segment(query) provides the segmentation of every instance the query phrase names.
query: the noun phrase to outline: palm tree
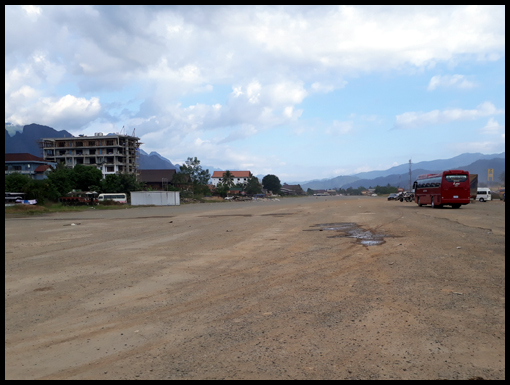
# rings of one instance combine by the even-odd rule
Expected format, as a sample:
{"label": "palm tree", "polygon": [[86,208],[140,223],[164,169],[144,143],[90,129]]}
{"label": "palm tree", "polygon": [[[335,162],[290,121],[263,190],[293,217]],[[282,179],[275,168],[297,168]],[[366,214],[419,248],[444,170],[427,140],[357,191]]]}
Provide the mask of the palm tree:
{"label": "palm tree", "polygon": [[231,172],[227,170],[227,171],[223,173],[222,181],[222,185],[225,186],[229,188],[233,186],[234,184],[234,177]]}

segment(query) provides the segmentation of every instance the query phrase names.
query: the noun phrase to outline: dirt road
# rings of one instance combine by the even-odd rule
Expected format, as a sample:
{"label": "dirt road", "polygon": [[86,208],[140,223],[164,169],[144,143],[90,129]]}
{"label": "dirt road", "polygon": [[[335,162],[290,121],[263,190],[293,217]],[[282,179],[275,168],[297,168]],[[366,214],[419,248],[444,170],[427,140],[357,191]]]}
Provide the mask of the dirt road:
{"label": "dirt road", "polygon": [[107,211],[93,210],[5,220],[5,379],[434,379],[505,379],[505,202],[497,201],[471,204],[456,210],[449,208],[435,209],[373,197],[307,197],[268,202],[231,202]]}

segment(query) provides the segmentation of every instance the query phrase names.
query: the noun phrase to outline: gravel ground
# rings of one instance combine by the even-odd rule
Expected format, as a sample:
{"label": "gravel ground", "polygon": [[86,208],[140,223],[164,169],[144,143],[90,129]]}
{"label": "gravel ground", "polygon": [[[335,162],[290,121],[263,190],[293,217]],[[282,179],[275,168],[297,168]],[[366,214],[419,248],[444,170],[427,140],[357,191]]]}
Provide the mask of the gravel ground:
{"label": "gravel ground", "polygon": [[5,219],[5,379],[451,379],[505,379],[505,202],[497,201],[470,204],[459,209],[420,207],[413,203],[387,201],[380,197],[302,197],[270,202],[226,202],[108,211],[97,210]]}

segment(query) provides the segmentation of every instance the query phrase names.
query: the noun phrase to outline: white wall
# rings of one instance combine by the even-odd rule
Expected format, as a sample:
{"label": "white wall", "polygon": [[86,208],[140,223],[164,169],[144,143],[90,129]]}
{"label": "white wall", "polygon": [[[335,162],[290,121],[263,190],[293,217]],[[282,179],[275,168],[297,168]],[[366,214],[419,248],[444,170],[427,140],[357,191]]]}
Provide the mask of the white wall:
{"label": "white wall", "polygon": [[131,192],[131,205],[152,205],[163,206],[180,205],[180,191],[138,191],[136,192]]}

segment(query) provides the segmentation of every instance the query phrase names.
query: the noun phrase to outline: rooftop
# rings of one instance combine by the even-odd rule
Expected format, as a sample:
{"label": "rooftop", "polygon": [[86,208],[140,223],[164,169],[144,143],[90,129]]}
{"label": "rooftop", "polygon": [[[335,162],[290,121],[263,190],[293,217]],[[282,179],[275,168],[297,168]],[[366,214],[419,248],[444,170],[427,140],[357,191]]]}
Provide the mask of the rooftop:
{"label": "rooftop", "polygon": [[[249,178],[250,176],[250,171],[230,171],[230,172],[234,178]],[[223,176],[223,174],[227,171],[214,171],[212,178],[222,178]]]}
{"label": "rooftop", "polygon": [[29,161],[42,162],[46,163],[49,162],[42,158],[33,155],[29,153],[6,153],[5,156],[5,161],[8,162],[17,162],[21,161],[25,162]]}

